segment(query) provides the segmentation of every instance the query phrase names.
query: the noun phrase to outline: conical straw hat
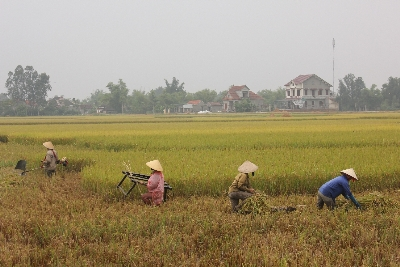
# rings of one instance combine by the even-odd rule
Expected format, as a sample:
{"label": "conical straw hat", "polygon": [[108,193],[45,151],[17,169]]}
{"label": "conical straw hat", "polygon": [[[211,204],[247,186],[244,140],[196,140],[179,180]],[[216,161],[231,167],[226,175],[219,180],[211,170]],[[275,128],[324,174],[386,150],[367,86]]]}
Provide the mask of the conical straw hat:
{"label": "conical straw hat", "polygon": [[249,161],[245,161],[240,167],[239,165],[238,171],[242,173],[250,173],[255,172],[258,168],[258,166],[257,166],[251,162]]}
{"label": "conical straw hat", "polygon": [[54,149],[54,148],[53,144],[49,141],[44,143],[43,142],[43,146],[44,146],[49,149]]}
{"label": "conical straw hat", "polygon": [[354,168],[351,168],[347,169],[340,171],[340,173],[349,175],[350,176],[356,180],[358,180],[358,179],[354,170],[352,169]]}
{"label": "conical straw hat", "polygon": [[159,171],[163,171],[162,167],[159,161],[157,160],[152,160],[154,161],[147,162],[146,165],[152,169]]}

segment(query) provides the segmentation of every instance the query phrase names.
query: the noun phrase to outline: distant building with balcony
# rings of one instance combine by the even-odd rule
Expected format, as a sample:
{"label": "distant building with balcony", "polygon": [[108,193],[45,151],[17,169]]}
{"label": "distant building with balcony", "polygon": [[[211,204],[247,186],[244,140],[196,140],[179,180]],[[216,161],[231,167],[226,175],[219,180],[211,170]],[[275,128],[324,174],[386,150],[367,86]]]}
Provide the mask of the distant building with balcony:
{"label": "distant building with balcony", "polygon": [[307,75],[300,75],[294,79],[285,84],[285,90],[286,95],[285,99],[275,101],[276,108],[280,109],[303,110],[338,110],[339,106],[331,90],[332,85],[322,79],[314,74],[309,74]]}

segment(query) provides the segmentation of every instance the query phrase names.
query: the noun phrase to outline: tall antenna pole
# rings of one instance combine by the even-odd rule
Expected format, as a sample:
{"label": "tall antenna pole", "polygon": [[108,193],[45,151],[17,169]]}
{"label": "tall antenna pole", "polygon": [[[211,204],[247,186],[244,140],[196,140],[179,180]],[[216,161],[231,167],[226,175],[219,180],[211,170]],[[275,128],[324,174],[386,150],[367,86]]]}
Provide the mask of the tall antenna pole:
{"label": "tall antenna pole", "polygon": [[335,90],[334,83],[334,52],[335,44],[335,40],[334,37],[332,42],[333,48],[333,85],[332,83],[333,89],[333,97],[335,93],[334,90]]}

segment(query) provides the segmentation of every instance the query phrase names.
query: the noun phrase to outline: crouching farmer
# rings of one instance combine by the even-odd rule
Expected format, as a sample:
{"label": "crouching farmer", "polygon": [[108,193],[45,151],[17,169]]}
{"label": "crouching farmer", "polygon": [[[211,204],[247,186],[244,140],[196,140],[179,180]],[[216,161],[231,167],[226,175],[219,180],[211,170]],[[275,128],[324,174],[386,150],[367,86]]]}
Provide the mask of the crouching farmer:
{"label": "crouching farmer", "polygon": [[346,199],[350,199],[359,210],[361,207],[360,205],[354,197],[350,190],[349,181],[359,181],[354,171],[351,167],[350,169],[343,170],[339,173],[343,174],[329,181],[324,184],[319,188],[318,193],[317,205],[318,209],[322,209],[325,203],[329,209],[332,210],[334,209],[336,204],[335,200],[339,195],[343,195]]}
{"label": "crouching farmer", "polygon": [[239,173],[235,178],[232,184],[229,188],[228,195],[229,196],[233,212],[238,212],[238,208],[239,200],[244,200],[249,197],[255,194],[255,190],[251,187],[249,179],[249,173],[252,173],[252,176],[254,176],[254,172],[258,169],[258,166],[249,161],[245,161],[238,169]]}
{"label": "crouching farmer", "polygon": [[154,161],[147,162],[146,165],[151,168],[151,175],[147,182],[147,186],[148,192],[141,195],[141,197],[144,203],[150,205],[158,205],[162,204],[163,200],[164,192],[164,177],[162,172],[163,170],[161,165],[159,161],[157,160],[152,160]]}

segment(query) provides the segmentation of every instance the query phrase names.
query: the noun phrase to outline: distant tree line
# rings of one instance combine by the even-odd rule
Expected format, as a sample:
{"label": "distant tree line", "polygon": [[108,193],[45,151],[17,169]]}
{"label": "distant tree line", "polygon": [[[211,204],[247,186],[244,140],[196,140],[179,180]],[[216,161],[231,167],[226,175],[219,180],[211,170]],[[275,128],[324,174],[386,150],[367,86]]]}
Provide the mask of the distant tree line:
{"label": "distant tree line", "polygon": [[[23,67],[19,65],[14,72],[9,72],[5,85],[7,89],[7,93],[0,94],[0,116],[26,116],[49,115],[63,115],[96,114],[98,108],[102,108],[111,113],[138,114],[155,113],[162,113],[165,109],[173,113],[178,111],[180,106],[192,100],[201,100],[205,103],[212,102],[222,103],[222,99],[226,96],[228,90],[218,92],[214,90],[204,89],[194,93],[184,91],[184,84],[174,77],[171,82],[165,80],[165,86],[160,86],[147,92],[140,90],[130,90],[121,78],[116,84],[110,82],[106,85],[107,91],[97,89],[87,98],[82,100],[76,99],[65,99],[58,97],[46,100],[47,94],[52,88],[50,84],[50,76],[45,73],[40,74],[31,66]],[[388,110],[395,110],[400,109],[400,78],[390,77],[380,90],[375,84],[367,89],[361,76],[356,78],[353,74],[349,74],[339,81],[339,88],[336,100],[339,104],[339,109],[343,111]],[[274,101],[285,98],[285,89],[281,87],[275,90],[266,89],[256,93],[264,98],[264,106],[267,112],[274,108]],[[246,99],[235,103],[236,112],[245,112],[254,111],[255,109],[250,100]]]}
{"label": "distant tree line", "polygon": [[83,101],[85,103],[93,104],[93,107],[105,107],[117,113],[130,113],[135,114],[160,113],[167,109],[168,109],[172,112],[177,112],[179,107],[191,100],[201,100],[205,103],[212,102],[222,102],[222,98],[226,95],[227,91],[225,91],[218,93],[214,90],[204,89],[195,93],[189,93],[184,90],[184,83],[180,83],[174,76],[171,83],[165,80],[165,87],[159,87],[148,92],[137,90],[133,90],[130,94],[126,84],[121,78],[117,84],[110,82],[107,86],[109,92],[97,89],[91,96]]}
{"label": "distant tree line", "polygon": [[349,74],[339,81],[339,88],[336,100],[338,102],[340,111],[377,111],[382,110],[386,111],[393,110],[400,110],[400,78],[389,77],[387,83],[383,84],[381,89],[377,88],[377,85],[373,84],[370,88],[366,87],[362,77],[357,77],[353,74]]}

